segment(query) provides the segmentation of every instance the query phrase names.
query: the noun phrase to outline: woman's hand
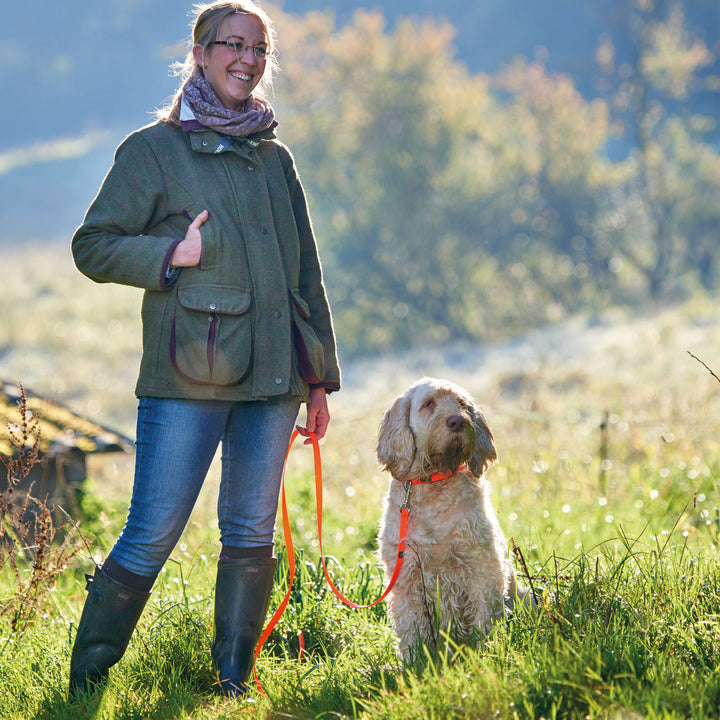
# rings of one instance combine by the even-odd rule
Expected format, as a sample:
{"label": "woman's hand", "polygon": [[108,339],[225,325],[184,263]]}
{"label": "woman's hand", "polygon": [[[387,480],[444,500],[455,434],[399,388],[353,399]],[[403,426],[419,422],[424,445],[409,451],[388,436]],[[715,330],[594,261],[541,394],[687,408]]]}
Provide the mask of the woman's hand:
{"label": "woman's hand", "polygon": [[209,212],[203,209],[191,223],[186,233],[185,237],[175,248],[170,260],[170,267],[193,267],[198,265],[201,259],[202,241],[200,227],[209,217]]}
{"label": "woman's hand", "polygon": [[307,438],[304,444],[310,444],[312,441],[309,435],[314,432],[319,440],[325,435],[329,424],[330,418],[327,402],[327,396],[324,388],[320,387],[310,388],[310,393],[307,405],[307,422],[305,427],[297,425],[296,428],[301,435]]}

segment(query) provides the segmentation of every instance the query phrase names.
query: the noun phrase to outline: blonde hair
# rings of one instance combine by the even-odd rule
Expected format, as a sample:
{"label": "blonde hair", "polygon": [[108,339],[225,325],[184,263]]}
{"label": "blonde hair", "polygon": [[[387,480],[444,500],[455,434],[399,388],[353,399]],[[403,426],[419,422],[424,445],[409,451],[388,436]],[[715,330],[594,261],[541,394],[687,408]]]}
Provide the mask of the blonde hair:
{"label": "blonde hair", "polygon": [[265,70],[262,78],[255,91],[258,96],[265,97],[272,90],[272,79],[278,70],[276,51],[276,33],[272,21],[265,11],[252,0],[215,0],[211,2],[194,4],[192,14],[190,48],[184,60],[171,64],[174,74],[180,77],[180,83],[170,103],[156,112],[158,118],[179,125],[180,108],[182,97],[183,87],[188,78],[197,70],[198,64],[194,56],[193,47],[199,45],[206,47],[217,38],[220,27],[225,20],[235,14],[251,15],[257,18],[263,27],[268,45],[268,50]]}

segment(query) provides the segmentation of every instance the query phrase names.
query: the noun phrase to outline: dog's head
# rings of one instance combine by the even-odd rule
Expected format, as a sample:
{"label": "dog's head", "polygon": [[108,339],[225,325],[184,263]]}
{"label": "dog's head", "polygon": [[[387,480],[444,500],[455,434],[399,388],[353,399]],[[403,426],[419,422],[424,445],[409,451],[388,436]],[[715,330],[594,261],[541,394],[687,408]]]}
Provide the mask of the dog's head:
{"label": "dog's head", "polygon": [[433,472],[455,471],[464,463],[468,463],[474,476],[479,477],[497,458],[493,437],[483,414],[466,391],[449,381],[430,378],[424,378],[411,386],[404,394],[397,398],[383,417],[378,434],[377,455],[379,462],[396,478],[423,476]]}

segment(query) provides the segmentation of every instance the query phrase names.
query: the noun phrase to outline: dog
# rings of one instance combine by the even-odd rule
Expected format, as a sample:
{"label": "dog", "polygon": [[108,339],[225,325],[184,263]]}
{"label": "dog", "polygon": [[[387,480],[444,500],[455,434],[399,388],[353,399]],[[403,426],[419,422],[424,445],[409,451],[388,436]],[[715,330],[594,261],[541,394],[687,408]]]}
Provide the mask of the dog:
{"label": "dog", "polygon": [[[388,613],[404,660],[412,662],[422,644],[438,648],[438,629],[458,642],[471,642],[478,632],[486,634],[496,620],[504,618],[518,600],[526,601],[529,591],[519,584],[508,556],[507,544],[490,500],[491,488],[483,474],[497,458],[493,436],[483,413],[464,389],[446,380],[423,378],[396,399],[380,423],[377,445],[377,460],[392,475],[384,502],[378,540],[380,559],[389,582],[397,561],[402,505],[407,502],[409,515],[402,569],[387,599]],[[442,479],[428,481],[433,473],[447,475]]]}

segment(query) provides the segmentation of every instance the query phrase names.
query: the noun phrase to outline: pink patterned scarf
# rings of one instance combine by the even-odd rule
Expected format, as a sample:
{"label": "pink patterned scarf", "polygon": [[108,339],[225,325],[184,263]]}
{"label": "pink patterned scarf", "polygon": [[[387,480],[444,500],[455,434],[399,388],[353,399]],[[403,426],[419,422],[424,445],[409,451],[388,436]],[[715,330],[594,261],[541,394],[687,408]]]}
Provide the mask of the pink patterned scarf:
{"label": "pink patterned scarf", "polygon": [[252,96],[246,101],[243,111],[230,110],[224,106],[209,83],[198,68],[188,79],[183,88],[183,102],[190,110],[193,117],[184,117],[185,113],[181,114],[181,127],[186,131],[208,128],[232,137],[244,137],[276,126],[273,108],[262,98]]}

